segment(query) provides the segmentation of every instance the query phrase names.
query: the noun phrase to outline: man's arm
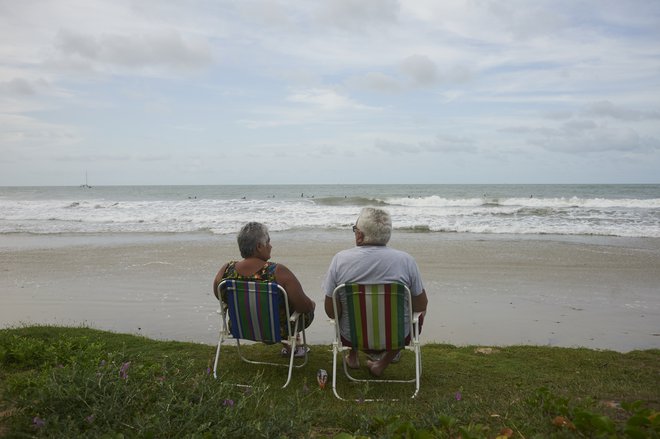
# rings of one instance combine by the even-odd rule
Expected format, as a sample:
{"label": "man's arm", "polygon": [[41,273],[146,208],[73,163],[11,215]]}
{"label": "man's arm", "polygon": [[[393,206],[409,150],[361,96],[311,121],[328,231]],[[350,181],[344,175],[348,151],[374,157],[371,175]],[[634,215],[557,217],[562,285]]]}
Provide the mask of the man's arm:
{"label": "man's arm", "polygon": [[423,289],[421,294],[416,296],[412,296],[412,308],[413,312],[420,312],[425,313],[427,308],[428,301],[426,291]]}

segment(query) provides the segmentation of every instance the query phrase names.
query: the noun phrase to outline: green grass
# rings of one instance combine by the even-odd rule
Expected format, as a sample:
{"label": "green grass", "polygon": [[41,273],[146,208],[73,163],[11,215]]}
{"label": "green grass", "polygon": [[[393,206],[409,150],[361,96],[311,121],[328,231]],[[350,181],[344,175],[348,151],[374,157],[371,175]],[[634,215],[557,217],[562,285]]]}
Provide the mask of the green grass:
{"label": "green grass", "polygon": [[[515,437],[660,437],[660,350],[637,351],[624,354],[608,351],[525,346],[498,348],[489,354],[476,353],[475,348],[432,344],[424,345],[422,385],[419,396],[411,401],[412,385],[386,385],[357,386],[348,382],[342,373],[338,378],[341,391],[356,398],[391,395],[401,398],[400,402],[351,402],[336,400],[329,385],[322,391],[316,383],[316,371],[322,368],[331,373],[332,356],[329,345],[313,346],[308,366],[294,371],[292,383],[282,390],[286,368],[260,368],[240,361],[233,347],[223,347],[223,370],[220,381],[208,374],[214,354],[214,346],[156,340],[89,329],[38,326],[0,330],[0,437],[147,437],[451,437],[474,438]],[[385,372],[388,377],[401,377],[412,372],[412,355],[408,353]],[[247,349],[251,356],[278,358],[279,346],[253,345]],[[251,383],[249,390],[226,383]]]}

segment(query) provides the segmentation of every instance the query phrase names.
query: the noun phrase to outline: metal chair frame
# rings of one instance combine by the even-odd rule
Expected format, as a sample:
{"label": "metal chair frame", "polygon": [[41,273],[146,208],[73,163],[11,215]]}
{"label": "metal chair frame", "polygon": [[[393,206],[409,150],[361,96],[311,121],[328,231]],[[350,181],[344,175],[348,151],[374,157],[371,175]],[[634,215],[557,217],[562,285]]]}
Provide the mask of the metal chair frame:
{"label": "metal chair frame", "polygon": [[[340,328],[340,319],[336,317],[339,309],[338,305],[339,295],[349,283],[339,285],[335,288],[332,295],[332,299],[334,314],[335,339],[332,346],[333,354],[333,364],[332,387],[335,396],[340,399],[345,400],[337,391],[337,358],[341,354],[344,372],[349,380],[356,383],[415,383],[415,389],[411,398],[415,398],[419,392],[422,368],[421,355],[421,346],[419,338],[419,322],[422,312],[412,312],[412,302],[411,293],[408,287],[404,285],[405,289],[405,295],[408,306],[408,317],[409,323],[408,328],[410,336],[410,343],[399,348],[413,352],[415,357],[415,377],[410,379],[384,379],[380,378],[364,379],[355,378],[350,373],[344,358],[346,352],[354,348],[349,346],[345,346],[342,342]],[[395,401],[399,399],[355,399],[358,401],[379,401],[390,400]],[[368,291],[372,286],[384,285],[388,284],[370,284],[365,286]],[[353,325],[356,323],[349,320],[349,325]],[[367,293],[372,295],[375,293],[369,292]]]}
{"label": "metal chair frame", "polygon": [[[273,282],[248,281],[244,280],[229,279],[225,279],[217,286],[217,296],[221,307],[218,311],[221,315],[221,324],[213,369],[213,374],[214,378],[218,379],[218,365],[220,357],[222,344],[226,341],[235,339],[236,343],[237,352],[242,361],[253,364],[258,364],[284,367],[288,367],[288,373],[287,378],[282,388],[287,387],[291,380],[292,374],[294,368],[300,368],[306,365],[308,361],[308,353],[305,330],[305,314],[297,312],[290,313],[287,294],[284,288]],[[231,282],[252,282],[260,284],[270,284],[275,285],[282,295],[281,300],[285,307],[289,324],[287,326],[287,338],[290,348],[290,353],[287,364],[249,359],[242,354],[240,347],[240,339],[258,342],[264,342],[259,340],[252,340],[248,338],[238,338],[233,336],[230,331],[228,323],[229,306],[221,300],[221,291]],[[304,361],[299,364],[294,364],[296,345],[296,331],[292,332],[291,327],[297,329],[299,323],[301,323],[302,345],[305,352]],[[277,342],[281,341],[278,328],[277,339],[272,342]],[[241,384],[236,384],[237,386],[250,387],[249,385]],[[248,310],[240,310],[237,312],[248,312]]]}

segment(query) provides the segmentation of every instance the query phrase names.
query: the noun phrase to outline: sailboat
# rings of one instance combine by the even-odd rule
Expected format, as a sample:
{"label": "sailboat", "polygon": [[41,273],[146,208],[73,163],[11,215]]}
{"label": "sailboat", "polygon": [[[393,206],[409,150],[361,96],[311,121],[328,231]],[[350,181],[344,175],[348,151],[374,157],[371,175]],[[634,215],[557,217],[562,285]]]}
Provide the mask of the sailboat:
{"label": "sailboat", "polygon": [[90,189],[93,187],[88,184],[88,179],[87,170],[85,173],[85,183],[79,186],[82,188],[85,189]]}

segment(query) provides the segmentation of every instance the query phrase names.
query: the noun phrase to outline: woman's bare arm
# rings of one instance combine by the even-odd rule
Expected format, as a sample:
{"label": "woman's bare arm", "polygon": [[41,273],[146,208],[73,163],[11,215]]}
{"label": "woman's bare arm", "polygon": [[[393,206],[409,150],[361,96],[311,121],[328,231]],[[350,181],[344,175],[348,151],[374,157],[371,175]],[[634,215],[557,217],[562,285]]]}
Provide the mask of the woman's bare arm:
{"label": "woman's bare arm", "polygon": [[[325,296],[325,300],[324,304],[325,310],[326,313],[329,318],[334,319],[336,318],[334,312],[333,301],[331,297]],[[338,302],[338,312],[339,316],[337,316],[338,318],[341,314],[341,303]]]}
{"label": "woman's bare arm", "polygon": [[295,311],[302,312],[312,312],[315,308],[315,302],[313,301],[305,294],[301,284],[294,274],[285,266],[281,264],[277,264],[275,271],[275,277],[278,283],[286,290],[290,307]]}
{"label": "woman's bare arm", "polygon": [[228,264],[226,263],[221,267],[216,276],[213,283],[213,292],[217,299],[217,290],[218,286],[222,281],[222,276],[223,276]]}

